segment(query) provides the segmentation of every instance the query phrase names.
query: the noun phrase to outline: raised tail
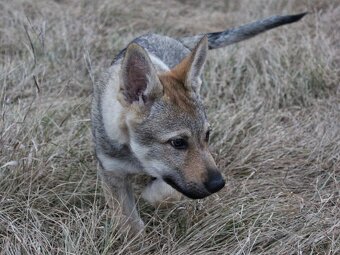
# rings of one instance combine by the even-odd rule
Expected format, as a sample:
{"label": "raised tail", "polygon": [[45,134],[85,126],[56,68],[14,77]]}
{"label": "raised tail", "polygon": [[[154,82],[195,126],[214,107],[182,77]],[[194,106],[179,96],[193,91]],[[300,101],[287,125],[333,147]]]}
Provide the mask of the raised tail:
{"label": "raised tail", "polygon": [[239,27],[230,29],[220,32],[216,32],[185,37],[179,38],[177,39],[190,49],[193,49],[201,38],[206,34],[208,38],[208,45],[209,49],[216,49],[248,39],[268,30],[287,24],[293,23],[299,20],[307,14],[307,12],[294,15],[274,16],[243,25]]}

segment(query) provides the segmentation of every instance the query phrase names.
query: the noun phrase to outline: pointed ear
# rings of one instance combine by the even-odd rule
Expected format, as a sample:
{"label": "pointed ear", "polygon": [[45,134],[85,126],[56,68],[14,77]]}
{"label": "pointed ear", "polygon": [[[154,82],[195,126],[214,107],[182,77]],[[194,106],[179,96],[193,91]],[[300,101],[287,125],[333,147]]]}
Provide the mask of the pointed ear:
{"label": "pointed ear", "polygon": [[199,42],[191,53],[172,69],[172,72],[181,80],[182,80],[185,86],[189,91],[191,90],[195,93],[199,93],[200,87],[202,82],[201,80],[201,76],[206,60],[208,49],[208,40],[206,34]]}
{"label": "pointed ear", "polygon": [[145,103],[150,102],[159,97],[163,94],[163,89],[158,77],[155,69],[146,51],[142,47],[135,43],[133,43],[128,46],[122,63],[120,76],[121,76],[120,92],[121,92],[126,103],[131,104],[135,101]]}

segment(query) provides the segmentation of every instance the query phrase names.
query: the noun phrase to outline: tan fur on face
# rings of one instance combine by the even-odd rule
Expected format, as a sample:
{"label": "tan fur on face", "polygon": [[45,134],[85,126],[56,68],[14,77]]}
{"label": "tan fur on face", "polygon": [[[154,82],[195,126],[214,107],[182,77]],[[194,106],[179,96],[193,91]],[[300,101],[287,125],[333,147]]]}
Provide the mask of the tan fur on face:
{"label": "tan fur on face", "polygon": [[190,149],[189,150],[184,164],[183,171],[184,176],[187,181],[198,183],[203,183],[207,180],[208,174],[207,175],[208,169],[215,169],[217,168],[214,160],[210,152],[207,147],[206,145],[204,149],[204,150],[201,151],[194,148]]}
{"label": "tan fur on face", "polygon": [[192,53],[185,58],[177,65],[171,70],[171,74],[177,79],[184,82],[186,81],[187,73],[188,73],[190,68],[192,64]]}
{"label": "tan fur on face", "polygon": [[190,182],[198,183],[202,183],[206,180],[207,176],[207,172],[206,165],[198,150],[193,149],[189,149],[188,152],[184,165],[183,170],[183,172],[185,180],[190,180]]}
{"label": "tan fur on face", "polygon": [[160,80],[163,86],[163,90],[165,98],[169,100],[176,105],[177,105],[184,110],[194,113],[195,106],[192,99],[193,94],[198,92],[200,87],[201,83],[200,75],[205,62],[207,51],[207,39],[205,35],[197,45],[193,51],[171,70],[159,76],[159,80]]}
{"label": "tan fur on face", "polygon": [[166,100],[179,107],[183,110],[188,112],[193,113],[195,108],[193,101],[191,98],[190,93],[184,86],[184,82],[178,79],[177,78],[173,72],[172,71],[166,73],[159,76],[159,78],[163,86],[164,92],[164,96],[162,97]]}

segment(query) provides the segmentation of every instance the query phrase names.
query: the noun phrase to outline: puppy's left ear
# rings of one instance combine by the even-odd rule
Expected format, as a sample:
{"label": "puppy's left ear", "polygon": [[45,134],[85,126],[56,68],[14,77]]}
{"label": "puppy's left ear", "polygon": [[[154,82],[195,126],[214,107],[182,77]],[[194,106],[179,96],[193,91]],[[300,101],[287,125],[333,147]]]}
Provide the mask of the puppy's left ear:
{"label": "puppy's left ear", "polygon": [[183,81],[184,85],[189,91],[193,91],[195,93],[199,93],[201,84],[202,83],[201,79],[201,75],[203,71],[204,65],[206,61],[208,49],[208,40],[206,34],[199,42],[191,53],[172,69],[172,71],[178,79]]}

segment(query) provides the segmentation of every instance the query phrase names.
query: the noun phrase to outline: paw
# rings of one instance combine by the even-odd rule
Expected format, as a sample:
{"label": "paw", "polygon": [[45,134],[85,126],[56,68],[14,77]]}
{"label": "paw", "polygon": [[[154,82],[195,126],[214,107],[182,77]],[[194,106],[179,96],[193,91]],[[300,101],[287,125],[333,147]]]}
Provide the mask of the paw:
{"label": "paw", "polygon": [[134,236],[139,235],[143,235],[145,231],[145,226],[144,222],[140,219],[136,220],[128,221],[130,229],[129,230],[129,235],[133,235]]}
{"label": "paw", "polygon": [[143,235],[145,231],[145,225],[143,221],[139,218],[134,218],[123,215],[121,215],[119,223],[120,227],[120,231],[126,232],[128,236],[132,237],[140,235]]}
{"label": "paw", "polygon": [[155,207],[167,207],[177,201],[181,200],[182,196],[179,192],[174,189],[162,180],[158,179],[156,179],[151,182],[147,186],[142,193],[142,197],[152,205]]}

